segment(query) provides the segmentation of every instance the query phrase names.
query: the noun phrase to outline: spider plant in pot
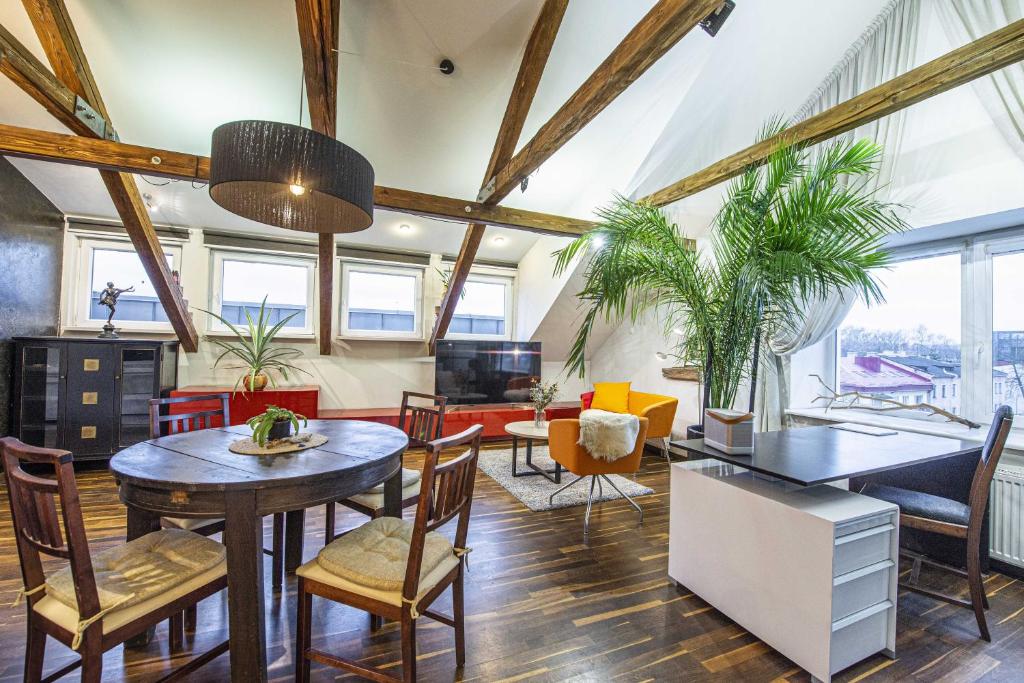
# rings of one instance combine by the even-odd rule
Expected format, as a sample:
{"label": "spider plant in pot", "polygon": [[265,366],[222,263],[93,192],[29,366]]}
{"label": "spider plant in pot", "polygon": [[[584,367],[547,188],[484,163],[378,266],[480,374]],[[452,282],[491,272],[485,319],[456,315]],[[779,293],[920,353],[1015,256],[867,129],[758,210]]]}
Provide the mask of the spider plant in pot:
{"label": "spider plant in pot", "polygon": [[[883,299],[874,271],[889,264],[889,257],[882,247],[885,236],[906,229],[896,212],[898,206],[876,199],[871,187],[881,159],[882,148],[869,140],[834,140],[813,151],[804,145],[779,144],[761,166],[750,167],[730,185],[711,227],[709,253],[702,253],[658,207],[620,197],[600,211],[598,226],[556,253],[556,275],[575,265],[577,256],[585,257],[584,285],[578,296],[585,311],[566,365],[583,376],[586,346],[597,318],[635,321],[654,311],[665,325],[666,338],[676,330],[679,341],[674,353],[685,365],[700,365],[705,383],[703,408],[732,408],[742,383],[751,377],[753,353],[778,332],[801,329],[809,301],[850,291],[870,304]],[[782,133],[786,127],[775,120],[764,126],[761,141]]]}
{"label": "spider plant in pot", "polygon": [[267,298],[265,295],[255,320],[246,307],[244,311],[247,323],[244,332],[220,315],[209,311],[203,311],[220,321],[238,338],[234,345],[218,339],[211,340],[223,350],[214,363],[214,368],[227,358],[240,361],[243,365],[233,366],[247,371],[235,383],[233,391],[236,392],[241,384],[246,391],[262,391],[269,382],[273,387],[277,385],[272,373],[277,373],[287,381],[289,372],[311,374],[288,361],[302,355],[298,349],[271,345],[275,337],[286,324],[300,312],[296,311],[272,325],[266,309]]}
{"label": "spider plant in pot", "polygon": [[296,435],[299,431],[299,421],[301,420],[304,426],[309,425],[305,415],[295,413],[290,410],[272,405],[268,405],[265,412],[253,417],[246,422],[253,432],[252,438],[255,443],[262,447],[268,442],[287,438],[293,434],[292,429]]}

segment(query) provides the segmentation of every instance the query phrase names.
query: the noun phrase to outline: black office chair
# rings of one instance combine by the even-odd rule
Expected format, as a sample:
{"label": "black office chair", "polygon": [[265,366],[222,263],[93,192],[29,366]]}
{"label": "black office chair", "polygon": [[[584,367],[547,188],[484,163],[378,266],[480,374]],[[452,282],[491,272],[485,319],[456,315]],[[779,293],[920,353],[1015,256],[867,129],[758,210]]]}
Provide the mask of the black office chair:
{"label": "black office chair", "polygon": [[[982,533],[991,482],[1013,421],[1013,409],[1004,404],[997,409],[975,470],[967,504],[947,498],[918,491],[872,483],[864,484],[860,493],[896,504],[900,509],[900,526],[963,540],[966,570],[935,561],[915,552],[902,552],[912,558],[914,563],[909,581],[899,583],[903,588],[974,611],[981,636],[986,642],[991,640],[984,611],[989,606],[982,579],[980,558]],[[920,587],[917,582],[922,563],[948,570],[966,578],[970,589],[970,601]]]}

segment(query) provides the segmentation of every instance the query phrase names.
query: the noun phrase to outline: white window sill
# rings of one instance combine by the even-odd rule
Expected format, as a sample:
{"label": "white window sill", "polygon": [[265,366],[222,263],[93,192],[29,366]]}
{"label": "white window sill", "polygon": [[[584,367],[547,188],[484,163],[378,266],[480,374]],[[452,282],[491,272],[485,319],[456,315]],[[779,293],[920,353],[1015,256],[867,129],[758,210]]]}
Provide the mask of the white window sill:
{"label": "white window sill", "polygon": [[[174,329],[169,326],[165,328],[136,328],[129,326],[116,325],[116,331],[120,337],[128,337],[136,335],[173,337],[175,336]],[[86,333],[90,333],[97,334],[103,331],[102,325],[93,326],[83,325],[61,327],[61,334],[70,333],[75,336],[82,336]]]}
{"label": "white window sill", "polygon": [[[870,414],[853,410],[831,410],[827,411],[823,408],[800,408],[787,410],[785,415],[842,423],[854,423],[929,435],[948,437],[983,443],[987,435],[989,425],[983,425],[978,429],[972,429],[960,424],[944,422],[893,417],[877,414]],[[1008,456],[1015,464],[1024,465],[1024,429],[1012,429],[1007,441]]]}
{"label": "white window sill", "polygon": [[[283,330],[274,336],[274,341],[315,341],[316,335],[312,333],[296,332],[287,332]],[[210,339],[238,339],[238,336],[229,330],[210,330],[204,333],[205,338]],[[245,338],[250,339],[246,334]]]}
{"label": "white window sill", "polygon": [[423,336],[413,337],[390,336],[382,335],[378,336],[372,335],[355,335],[344,334],[335,336],[335,339],[341,342],[378,341],[416,343],[423,343],[427,341]]}

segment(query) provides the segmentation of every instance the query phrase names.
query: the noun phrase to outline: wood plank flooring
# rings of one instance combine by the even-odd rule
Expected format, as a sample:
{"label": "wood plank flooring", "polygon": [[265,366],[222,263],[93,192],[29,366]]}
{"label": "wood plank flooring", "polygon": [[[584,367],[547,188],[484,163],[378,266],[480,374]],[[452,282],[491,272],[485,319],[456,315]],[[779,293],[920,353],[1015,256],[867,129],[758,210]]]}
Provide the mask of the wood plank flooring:
{"label": "wood plank flooring", "polygon": [[[637,529],[635,512],[622,501],[595,505],[589,544],[582,537],[583,506],[533,514],[486,475],[479,473],[469,541],[473,549],[467,581],[467,664],[462,672],[455,671],[452,629],[424,618],[418,623],[419,667],[423,681],[627,681],[752,681],[806,683],[808,674],[689,592],[674,586],[666,576],[668,540],[668,467],[656,457],[646,457],[638,479],[656,492],[639,500],[645,511],[645,524]],[[1024,583],[993,573],[987,580],[993,643],[978,640],[973,614],[905,591],[899,597],[897,660],[876,656],[838,675],[837,681],[1024,681]],[[399,667],[399,634],[393,623],[371,634],[366,615],[346,607],[314,601],[314,646],[380,666]],[[0,496],[0,681],[21,680],[25,607],[9,608],[21,584],[5,494]],[[94,551],[124,541],[125,514],[106,471],[88,471],[78,475],[88,532]],[[190,656],[188,651],[170,657],[164,626],[145,650],[112,650],[105,658],[104,681],[150,681]],[[294,578],[290,578],[283,595],[267,595],[268,655],[273,680],[291,681],[295,611]],[[223,595],[200,604],[200,629],[187,646],[201,652],[225,637],[226,615]],[[307,515],[306,558],[312,558],[322,544],[323,508]],[[228,659],[224,655],[192,677],[197,681],[228,681]],[[48,645],[46,671],[52,671],[75,656],[52,639]],[[955,586],[951,578],[924,570],[921,580],[937,587]],[[314,664],[313,681],[339,681],[338,672]],[[339,507],[339,530],[366,520]],[[407,457],[412,467],[421,466],[422,452]],[[450,610],[450,600],[444,596],[437,604],[442,611]]]}

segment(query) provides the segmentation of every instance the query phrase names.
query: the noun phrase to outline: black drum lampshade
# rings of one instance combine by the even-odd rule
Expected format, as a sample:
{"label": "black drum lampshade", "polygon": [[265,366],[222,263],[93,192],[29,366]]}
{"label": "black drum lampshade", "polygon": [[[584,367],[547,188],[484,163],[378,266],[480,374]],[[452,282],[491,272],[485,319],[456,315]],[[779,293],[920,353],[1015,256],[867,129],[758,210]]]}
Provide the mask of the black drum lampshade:
{"label": "black drum lampshade", "polygon": [[337,140],[301,126],[261,120],[244,120],[223,124],[213,131],[210,165],[210,196],[217,204],[235,214],[263,223],[297,231],[319,233],[346,233],[364,230],[373,223],[374,170],[368,160],[356,151]]}

